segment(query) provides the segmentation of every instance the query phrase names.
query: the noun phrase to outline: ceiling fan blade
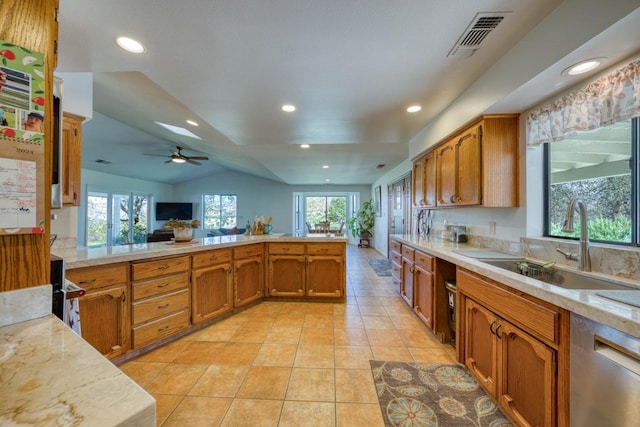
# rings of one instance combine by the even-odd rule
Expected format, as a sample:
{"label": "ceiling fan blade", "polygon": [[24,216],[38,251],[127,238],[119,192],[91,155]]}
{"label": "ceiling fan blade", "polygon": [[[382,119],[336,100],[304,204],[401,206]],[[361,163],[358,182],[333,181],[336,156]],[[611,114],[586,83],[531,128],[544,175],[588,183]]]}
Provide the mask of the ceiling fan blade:
{"label": "ceiling fan blade", "polygon": [[209,160],[209,158],[205,156],[185,156],[189,159],[196,160]]}
{"label": "ceiling fan blade", "polygon": [[189,163],[196,165],[200,165],[202,164],[196,161],[192,160],[194,158],[188,158],[185,160]]}
{"label": "ceiling fan blade", "polygon": [[174,160],[170,159],[164,162],[165,163],[172,163],[172,161]]}

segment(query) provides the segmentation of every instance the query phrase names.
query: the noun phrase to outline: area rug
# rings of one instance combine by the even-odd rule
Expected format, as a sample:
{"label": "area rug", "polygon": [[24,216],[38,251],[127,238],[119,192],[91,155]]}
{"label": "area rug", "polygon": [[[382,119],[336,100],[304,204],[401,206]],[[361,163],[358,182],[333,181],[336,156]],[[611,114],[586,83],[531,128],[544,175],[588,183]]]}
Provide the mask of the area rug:
{"label": "area rug", "polygon": [[512,425],[474,379],[464,365],[456,364],[429,364],[401,362],[388,362],[371,360],[370,364],[384,421],[386,427],[469,426],[504,427]]}
{"label": "area rug", "polygon": [[382,257],[381,259],[369,259],[368,262],[369,264],[374,270],[378,276],[383,277],[391,276],[391,261]]}

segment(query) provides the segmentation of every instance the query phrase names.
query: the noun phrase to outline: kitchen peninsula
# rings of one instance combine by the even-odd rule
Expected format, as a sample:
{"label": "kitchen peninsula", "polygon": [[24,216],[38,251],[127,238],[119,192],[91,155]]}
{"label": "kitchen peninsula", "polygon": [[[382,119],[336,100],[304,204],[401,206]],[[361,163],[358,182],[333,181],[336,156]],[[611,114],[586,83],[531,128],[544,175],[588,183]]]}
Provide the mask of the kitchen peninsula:
{"label": "kitchen peninsula", "polygon": [[280,234],[251,236],[236,235],[201,238],[186,243],[162,242],[99,248],[72,248],[55,250],[55,254],[65,260],[67,279],[88,291],[79,301],[83,337],[101,353],[111,359],[127,359],[191,332],[267,298],[344,301],[346,285],[346,244],[349,238],[327,234],[316,234],[304,236],[287,236]]}

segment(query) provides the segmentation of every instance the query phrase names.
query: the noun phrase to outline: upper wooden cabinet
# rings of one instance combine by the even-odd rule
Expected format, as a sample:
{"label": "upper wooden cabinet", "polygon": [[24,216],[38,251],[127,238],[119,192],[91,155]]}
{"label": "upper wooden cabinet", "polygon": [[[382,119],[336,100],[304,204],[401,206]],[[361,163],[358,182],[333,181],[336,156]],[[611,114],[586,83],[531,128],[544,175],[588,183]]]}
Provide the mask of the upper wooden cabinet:
{"label": "upper wooden cabinet", "polygon": [[64,205],[80,206],[81,176],[82,131],[82,124],[85,118],[64,111],[61,142],[62,160],[62,199]]}
{"label": "upper wooden cabinet", "polygon": [[519,206],[518,179],[518,114],[507,114],[505,115],[486,115],[479,118],[444,140],[414,162],[413,172],[414,194],[414,207],[448,207],[481,205],[489,207],[515,207]]}

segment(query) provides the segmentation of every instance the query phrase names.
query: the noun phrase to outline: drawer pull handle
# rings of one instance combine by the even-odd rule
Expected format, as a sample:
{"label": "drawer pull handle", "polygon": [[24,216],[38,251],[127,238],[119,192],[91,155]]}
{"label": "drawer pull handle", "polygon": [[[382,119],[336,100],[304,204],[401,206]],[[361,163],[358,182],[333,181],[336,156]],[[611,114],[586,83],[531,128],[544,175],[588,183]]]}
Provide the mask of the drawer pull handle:
{"label": "drawer pull handle", "polygon": [[156,330],[159,332],[165,331],[169,329],[169,328],[168,324],[167,326],[165,326]]}
{"label": "drawer pull handle", "polygon": [[212,261],[214,261],[218,259],[218,256],[211,256],[210,259]]}
{"label": "drawer pull handle", "polygon": [[287,252],[291,249],[287,247],[286,247],[281,249],[284,251]]}
{"label": "drawer pull handle", "polygon": [[95,278],[93,279],[92,279],[84,281],[80,281],[79,284],[90,284],[95,282],[96,280],[96,278]]}
{"label": "drawer pull handle", "polygon": [[496,321],[495,320],[491,322],[490,327],[490,332],[493,334],[497,333],[496,332],[493,328],[494,324],[495,326]]}
{"label": "drawer pull handle", "polygon": [[164,284],[156,286],[159,288],[165,288],[170,285],[168,284],[170,283],[166,283]]}
{"label": "drawer pull handle", "polygon": [[169,268],[169,265],[166,265],[166,264],[157,268],[160,270],[165,270]]}
{"label": "drawer pull handle", "polygon": [[157,307],[158,309],[162,309],[168,307],[169,305],[169,303],[167,303],[163,305]]}

